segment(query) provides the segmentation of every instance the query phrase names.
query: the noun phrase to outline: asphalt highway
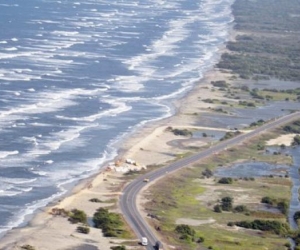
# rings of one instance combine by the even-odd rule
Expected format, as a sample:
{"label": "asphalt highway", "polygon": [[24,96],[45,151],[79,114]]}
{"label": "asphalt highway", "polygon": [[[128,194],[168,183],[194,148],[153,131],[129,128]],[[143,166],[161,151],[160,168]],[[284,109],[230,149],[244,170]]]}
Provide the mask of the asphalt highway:
{"label": "asphalt highway", "polygon": [[[136,203],[139,192],[152,181],[156,180],[179,169],[186,167],[214,154],[216,154],[233,146],[240,144],[245,141],[268,130],[270,130],[285,124],[293,120],[300,118],[300,112],[295,112],[270,121],[267,123],[250,132],[241,134],[237,136],[219,143],[194,155],[179,160],[171,164],[148,173],[135,179],[124,188],[119,203],[124,217],[139,239],[146,236],[148,240],[148,246],[144,246],[148,250],[153,250],[155,243],[158,239],[144,218],[143,218],[138,210]],[[149,182],[144,182],[143,179],[149,179]]]}

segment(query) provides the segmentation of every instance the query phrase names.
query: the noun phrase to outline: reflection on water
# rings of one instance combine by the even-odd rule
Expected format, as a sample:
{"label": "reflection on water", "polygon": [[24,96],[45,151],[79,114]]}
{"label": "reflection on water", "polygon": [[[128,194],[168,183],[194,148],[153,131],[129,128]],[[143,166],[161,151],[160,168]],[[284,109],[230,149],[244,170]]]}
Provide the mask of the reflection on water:
{"label": "reflection on water", "polygon": [[263,162],[248,162],[244,163],[240,163],[228,168],[220,168],[216,170],[215,176],[222,177],[233,177],[237,178],[252,177],[257,177],[278,176],[285,176],[289,171],[290,167],[285,165],[275,165]]}

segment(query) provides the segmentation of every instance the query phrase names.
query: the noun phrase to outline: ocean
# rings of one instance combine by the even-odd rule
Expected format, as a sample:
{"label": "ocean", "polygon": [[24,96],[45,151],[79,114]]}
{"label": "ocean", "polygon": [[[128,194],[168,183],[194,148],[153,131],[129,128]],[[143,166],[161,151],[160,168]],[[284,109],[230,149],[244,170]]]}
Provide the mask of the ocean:
{"label": "ocean", "polygon": [[218,60],[220,47],[227,41],[230,28],[234,20],[231,11],[232,0],[87,0],[83,1],[59,0],[0,0],[1,31],[0,36],[0,237],[14,227],[25,225],[30,216],[50,202],[67,193],[71,185],[98,172],[106,162],[116,157],[120,143],[127,136],[147,123],[173,115],[172,101],[188,92]]}

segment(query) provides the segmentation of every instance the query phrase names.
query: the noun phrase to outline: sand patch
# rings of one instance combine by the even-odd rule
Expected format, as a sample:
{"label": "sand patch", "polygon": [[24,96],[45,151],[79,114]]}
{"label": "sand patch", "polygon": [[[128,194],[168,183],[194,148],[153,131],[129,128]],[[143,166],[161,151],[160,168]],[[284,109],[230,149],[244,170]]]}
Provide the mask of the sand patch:
{"label": "sand patch", "polygon": [[288,134],[286,135],[281,135],[278,137],[274,139],[272,139],[266,142],[266,145],[270,146],[277,145],[282,145],[282,144],[286,146],[290,146],[293,141],[293,138],[297,135],[295,134]]}
{"label": "sand patch", "polygon": [[176,220],[176,224],[183,224],[193,226],[197,226],[205,224],[210,224],[215,222],[216,221],[212,218],[205,219],[201,220],[188,218],[180,218]]}

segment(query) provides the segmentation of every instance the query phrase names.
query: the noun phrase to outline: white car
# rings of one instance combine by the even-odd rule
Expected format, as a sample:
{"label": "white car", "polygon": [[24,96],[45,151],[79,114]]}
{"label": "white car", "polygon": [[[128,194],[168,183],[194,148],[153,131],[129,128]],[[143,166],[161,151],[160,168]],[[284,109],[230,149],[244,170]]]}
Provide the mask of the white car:
{"label": "white car", "polygon": [[148,239],[146,237],[142,237],[141,243],[143,246],[147,246],[148,244]]}

